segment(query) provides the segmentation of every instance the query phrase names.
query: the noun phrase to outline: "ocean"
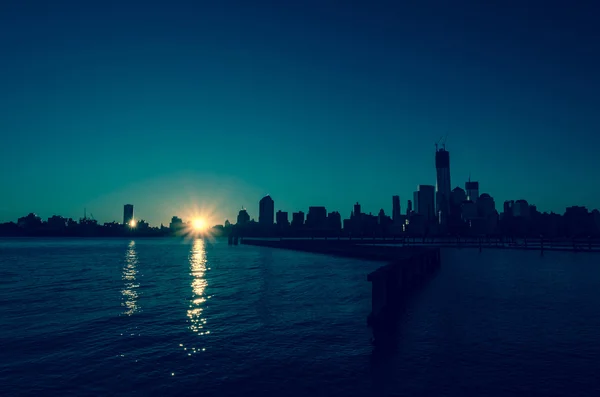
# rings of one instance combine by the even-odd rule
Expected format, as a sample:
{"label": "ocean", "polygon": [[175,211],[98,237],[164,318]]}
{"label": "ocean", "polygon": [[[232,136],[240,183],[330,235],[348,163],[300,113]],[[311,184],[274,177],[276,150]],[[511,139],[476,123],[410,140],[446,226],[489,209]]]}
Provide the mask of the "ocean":
{"label": "ocean", "polygon": [[227,240],[135,239],[0,239],[0,394],[8,396],[28,395],[93,396],[106,395],[311,396],[600,396],[600,255],[587,253],[518,251],[485,249],[443,249],[441,270],[403,305],[394,346],[374,352],[366,322],[370,309],[370,284],[365,277],[382,263],[249,246],[227,246]]}

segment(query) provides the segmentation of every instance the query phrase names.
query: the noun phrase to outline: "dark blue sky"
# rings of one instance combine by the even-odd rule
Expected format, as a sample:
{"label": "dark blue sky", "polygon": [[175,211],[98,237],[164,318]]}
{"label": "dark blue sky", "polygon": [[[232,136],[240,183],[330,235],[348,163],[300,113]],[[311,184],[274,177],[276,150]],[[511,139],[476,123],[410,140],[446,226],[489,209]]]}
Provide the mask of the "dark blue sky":
{"label": "dark blue sky", "polygon": [[187,216],[191,208],[210,208],[218,221],[233,219],[242,204],[257,218],[259,197],[269,192],[277,209],[295,211],[322,204],[347,216],[357,199],[366,211],[391,210],[391,195],[400,194],[403,211],[417,184],[435,184],[434,141],[448,133],[447,147],[451,154],[452,184],[463,186],[470,172],[484,191],[495,197],[498,209],[504,200],[524,198],[542,210],[562,212],[565,206],[576,204],[599,208],[600,194],[598,148],[600,144],[600,30],[595,2],[507,1],[420,1],[408,6],[399,1],[350,1],[256,2],[227,0],[210,2],[5,1],[0,4],[0,187],[0,221],[10,221],[33,210],[44,218],[56,213],[73,217],[82,216],[84,206],[101,221],[121,220],[123,203],[134,203],[137,216],[154,223],[167,222],[173,214]]}

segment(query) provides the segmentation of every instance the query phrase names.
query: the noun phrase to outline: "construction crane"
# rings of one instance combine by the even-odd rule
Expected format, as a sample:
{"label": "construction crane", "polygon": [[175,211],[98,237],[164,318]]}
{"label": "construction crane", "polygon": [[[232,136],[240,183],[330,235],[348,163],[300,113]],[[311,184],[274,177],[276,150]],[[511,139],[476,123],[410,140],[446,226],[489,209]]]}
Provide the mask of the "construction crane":
{"label": "construction crane", "polygon": [[441,142],[442,149],[445,150],[446,141],[448,134],[444,135],[446,136],[441,136],[436,142],[435,144],[436,152],[438,151],[438,147],[440,143]]}
{"label": "construction crane", "polygon": [[438,146],[440,142],[444,137],[445,136],[441,136],[435,143],[435,145],[436,153],[438,150]]}

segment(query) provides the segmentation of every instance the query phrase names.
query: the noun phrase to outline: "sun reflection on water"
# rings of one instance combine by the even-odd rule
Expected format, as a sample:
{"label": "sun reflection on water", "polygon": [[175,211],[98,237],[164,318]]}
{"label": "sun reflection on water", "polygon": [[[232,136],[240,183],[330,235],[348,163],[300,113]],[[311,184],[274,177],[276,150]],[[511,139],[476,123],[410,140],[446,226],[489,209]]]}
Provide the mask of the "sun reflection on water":
{"label": "sun reflection on water", "polygon": [[[190,301],[190,305],[187,314],[189,321],[191,330],[199,335],[203,335],[208,332],[204,330],[207,321],[203,316],[204,304],[208,298],[205,294],[207,283],[205,276],[207,269],[207,265],[205,243],[203,239],[197,238],[194,241],[190,254],[190,274],[192,278],[191,286],[193,295]],[[195,352],[195,348],[191,349]]]}
{"label": "sun reflection on water", "polygon": [[[211,270],[207,267],[206,250],[206,240],[202,238],[196,238],[193,242],[189,257],[192,295],[189,300],[189,307],[186,314],[189,325],[189,329],[198,336],[210,335],[210,331],[206,330],[206,325],[207,319],[203,317],[207,299],[212,298],[206,294],[207,281],[206,278],[206,272]],[[206,351],[206,347],[198,346],[193,342],[190,347],[179,342],[179,347],[185,355],[192,357],[196,354]]]}
{"label": "sun reflection on water", "polygon": [[139,311],[138,299],[139,295],[138,291],[139,285],[136,277],[138,273],[137,267],[138,261],[137,253],[135,247],[135,241],[132,240],[129,244],[127,252],[125,256],[125,261],[123,269],[122,278],[124,281],[124,288],[121,292],[123,296],[123,302],[120,304],[125,308],[123,314],[130,316]]}

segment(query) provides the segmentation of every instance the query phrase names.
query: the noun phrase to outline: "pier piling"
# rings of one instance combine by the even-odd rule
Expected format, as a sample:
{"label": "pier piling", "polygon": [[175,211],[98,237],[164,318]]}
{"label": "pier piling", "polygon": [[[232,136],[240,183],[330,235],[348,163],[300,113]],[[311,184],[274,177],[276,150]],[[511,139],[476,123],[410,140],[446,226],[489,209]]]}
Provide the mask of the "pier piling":
{"label": "pier piling", "polygon": [[372,308],[367,320],[368,325],[373,329],[373,341],[374,345],[385,344],[395,335],[392,330],[401,312],[401,305],[413,290],[427,280],[440,267],[440,253],[439,248],[417,252],[407,258],[395,260],[371,273],[366,278],[372,285]]}

